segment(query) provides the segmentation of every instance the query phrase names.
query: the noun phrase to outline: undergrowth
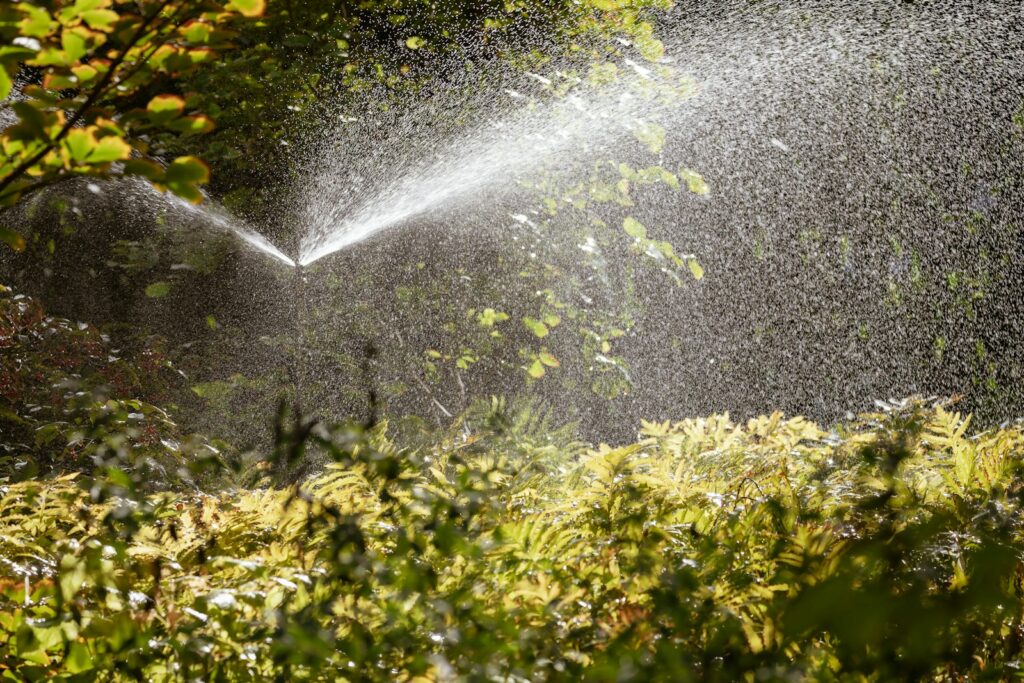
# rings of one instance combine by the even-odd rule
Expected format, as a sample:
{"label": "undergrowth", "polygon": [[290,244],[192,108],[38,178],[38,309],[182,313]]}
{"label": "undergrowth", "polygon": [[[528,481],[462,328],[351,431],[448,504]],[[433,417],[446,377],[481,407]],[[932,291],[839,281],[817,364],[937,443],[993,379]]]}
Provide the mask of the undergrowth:
{"label": "undergrowth", "polygon": [[[130,414],[155,415],[107,397],[100,412],[78,412],[57,392],[65,426],[41,440],[26,439],[30,424],[15,393],[4,409],[3,447],[10,462],[43,461],[39,476],[20,478],[12,467],[0,489],[0,671],[10,680],[618,680],[1003,680],[1018,676],[1022,643],[1021,429],[1015,425],[979,432],[947,403],[900,401],[831,429],[777,413],[738,424],[725,415],[643,425],[635,444],[591,448],[550,426],[558,420],[538,408],[515,411],[499,399],[476,407],[428,445],[409,450],[389,440],[386,423],[333,425],[282,417],[276,450],[258,468],[265,474],[313,453],[328,462],[323,471],[291,486],[202,487],[185,474],[167,486],[154,486],[151,461],[187,474],[207,455],[155,442]],[[61,466],[59,455],[70,440],[80,457]],[[7,360],[27,342],[6,336]]]}

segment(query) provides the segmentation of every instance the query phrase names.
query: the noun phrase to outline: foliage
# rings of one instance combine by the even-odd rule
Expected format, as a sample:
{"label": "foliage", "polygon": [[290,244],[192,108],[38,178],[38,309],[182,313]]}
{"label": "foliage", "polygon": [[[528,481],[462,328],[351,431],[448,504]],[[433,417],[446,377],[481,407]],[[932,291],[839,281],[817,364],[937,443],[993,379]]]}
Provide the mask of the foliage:
{"label": "foliage", "polygon": [[[473,407],[430,442],[405,450],[388,439],[386,422],[331,426],[281,414],[275,451],[254,469],[266,473],[313,456],[329,462],[323,471],[285,488],[262,486],[205,493],[179,487],[153,493],[148,470],[130,468],[124,458],[81,473],[72,458],[54,464],[52,476],[0,487],[0,665],[15,679],[282,680],[783,680],[1006,679],[1014,676],[1021,651],[1021,466],[1024,435],[1017,425],[971,435],[969,417],[919,401],[892,404],[829,431],[805,420],[773,414],[736,425],[727,415],[643,425],[639,440],[627,446],[588,448],[558,428],[554,411],[497,400]],[[74,435],[60,429],[53,439],[132,451],[140,436],[131,422],[79,421]],[[40,353],[47,338],[73,334],[32,314],[31,303],[7,297],[4,320],[19,326],[4,342],[27,337]],[[49,440],[13,446],[38,460],[53,459]],[[98,361],[102,339],[91,339],[93,354],[70,365]],[[37,434],[48,429],[41,416],[32,424]]]}
{"label": "foliage", "polygon": [[101,471],[129,473],[139,477],[147,489],[189,482],[219,450],[196,436],[183,436],[166,411],[155,404],[165,404],[181,379],[157,343],[137,349],[118,348],[95,327],[48,316],[37,302],[0,285],[0,453],[0,476],[15,481],[72,470],[83,472]]}
{"label": "foliage", "polygon": [[[0,11],[0,37],[6,45],[0,52],[0,98],[17,119],[0,134],[4,158],[0,170],[0,206],[11,206],[24,195],[64,179],[77,176],[139,175],[194,202],[202,199],[197,186],[208,180],[208,168],[194,157],[182,156],[163,166],[142,157],[159,156],[169,137],[205,133],[213,128],[213,121],[181,94],[160,92],[196,69],[216,59],[217,51],[228,49],[235,34],[232,29],[236,16],[257,17],[262,11],[265,0],[143,0],[78,0],[74,2],[8,3]],[[17,96],[8,99],[18,78]]]}

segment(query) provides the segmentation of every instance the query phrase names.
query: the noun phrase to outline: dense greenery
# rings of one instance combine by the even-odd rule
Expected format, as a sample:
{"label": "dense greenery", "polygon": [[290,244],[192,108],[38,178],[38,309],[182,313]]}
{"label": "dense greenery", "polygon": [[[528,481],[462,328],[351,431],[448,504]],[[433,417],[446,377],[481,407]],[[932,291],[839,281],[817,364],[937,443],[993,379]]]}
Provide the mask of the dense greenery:
{"label": "dense greenery", "polygon": [[[188,486],[153,492],[147,461],[187,471],[209,470],[209,446],[187,451],[153,431],[171,427],[155,408],[120,398],[132,393],[98,339],[63,320],[43,319],[32,302],[7,293],[3,297],[4,387],[3,429],[49,419],[28,442],[7,441],[8,461],[50,463],[50,476],[6,483],[0,491],[0,543],[5,579],[0,585],[0,662],[13,680],[63,679],[234,680],[522,679],[531,680],[784,680],[1005,679],[1016,675],[1022,642],[1021,431],[1017,426],[971,434],[969,417],[918,401],[889,406],[827,431],[805,420],[772,415],[737,425],[726,415],[643,426],[636,444],[588,448],[550,425],[551,413],[495,400],[468,411],[430,445],[410,451],[388,440],[386,423],[329,426],[281,416],[276,452],[253,468],[270,476],[289,461],[318,454],[328,462],[322,473],[290,487],[224,488],[204,494]],[[110,364],[106,398],[81,398],[89,361]],[[78,355],[59,366],[83,385],[57,384],[37,363],[69,348]],[[55,391],[38,407],[20,401],[51,386]]]}

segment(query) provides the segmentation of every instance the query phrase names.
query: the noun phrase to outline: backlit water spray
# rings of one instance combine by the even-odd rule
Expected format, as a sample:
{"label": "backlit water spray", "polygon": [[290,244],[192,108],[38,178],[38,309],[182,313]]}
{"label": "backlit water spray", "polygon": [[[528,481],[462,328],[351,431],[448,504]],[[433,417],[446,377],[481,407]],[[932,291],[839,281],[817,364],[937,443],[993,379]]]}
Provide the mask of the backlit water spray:
{"label": "backlit water spray", "polygon": [[[691,89],[684,84],[670,85],[643,66],[626,59],[627,73],[617,85],[527,105],[522,102],[526,97],[513,89],[503,93],[516,107],[497,122],[470,128],[438,151],[395,167],[381,169],[381,174],[392,174],[369,196],[346,197],[345,188],[331,187],[332,173],[330,158],[310,185],[305,202],[310,230],[302,240],[299,261],[304,266],[420,215],[467,201],[493,201],[528,175],[553,165],[564,168],[568,158],[573,164],[600,154],[634,135],[642,136],[655,120],[688,96]],[[553,85],[550,79],[536,74],[524,74],[547,88]],[[347,162],[341,157],[333,157],[339,165]]]}
{"label": "backlit water spray", "polygon": [[[615,423],[730,410],[746,415],[777,409],[831,419],[875,396],[969,392],[987,380],[1004,392],[994,413],[1018,399],[1021,323],[1019,221],[1024,205],[1019,185],[1024,93],[1024,5],[1017,1],[843,2],[721,0],[711,3],[679,0],[658,19],[665,56],[645,62],[625,35],[601,65],[534,64],[531,73],[494,62],[469,68],[461,55],[438,67],[437,81],[399,98],[376,101],[374,91],[336,103],[321,101],[285,134],[299,180],[277,193],[261,219],[241,220],[209,201],[198,208],[148,189],[137,195],[139,206],[158,206],[188,225],[206,224],[296,272],[297,286],[281,288],[288,315],[302,307],[309,336],[350,333],[354,319],[374,316],[401,335],[386,352],[417,354],[440,343],[427,320],[399,305],[397,289],[464,298],[446,304],[508,311],[510,328],[537,309],[520,267],[534,258],[574,280],[558,298],[596,315],[627,309],[633,328],[612,345],[635,381]],[[693,252],[708,275],[699,282],[661,277],[658,250],[624,232],[626,216],[646,226],[649,243],[668,242],[680,253]],[[505,366],[462,372],[470,394],[516,392],[514,358]],[[682,191],[631,180],[658,166],[682,186]],[[316,379],[344,373],[326,353],[304,365]],[[253,307],[254,335],[269,329],[264,306]],[[689,170],[704,177],[703,197],[686,191]],[[631,174],[629,191],[610,198],[608,190]],[[570,365],[557,348],[565,334],[539,341]],[[250,288],[264,271],[243,266]],[[336,386],[310,403],[336,402]],[[348,258],[325,258],[362,243]],[[636,289],[620,286],[634,268]],[[302,287],[301,266],[316,274]]]}

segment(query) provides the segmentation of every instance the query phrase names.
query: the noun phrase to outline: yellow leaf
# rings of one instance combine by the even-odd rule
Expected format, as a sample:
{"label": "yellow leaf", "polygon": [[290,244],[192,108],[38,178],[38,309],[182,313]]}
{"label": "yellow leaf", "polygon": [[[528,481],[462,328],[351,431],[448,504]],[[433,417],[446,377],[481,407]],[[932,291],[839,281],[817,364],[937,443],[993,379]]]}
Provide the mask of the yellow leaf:
{"label": "yellow leaf", "polygon": [[233,0],[227,4],[226,8],[233,11],[236,11],[243,16],[251,18],[262,16],[266,9],[266,0]]}
{"label": "yellow leaf", "polygon": [[687,261],[688,268],[695,279],[698,280],[702,279],[704,275],[704,271],[702,267],[696,259],[697,258],[688,258]]}
{"label": "yellow leaf", "polygon": [[538,359],[531,364],[527,370],[528,375],[532,378],[539,379],[545,375],[546,371],[542,362]]}
{"label": "yellow leaf", "polygon": [[155,124],[163,124],[179,116],[183,113],[185,107],[185,103],[184,99],[176,95],[167,94],[154,97],[147,106],[147,110],[150,120]]}
{"label": "yellow leaf", "polygon": [[108,136],[101,139],[94,147],[92,152],[88,158],[88,162],[100,164],[129,159],[131,152],[131,148],[129,144],[119,137],[113,136]]}

